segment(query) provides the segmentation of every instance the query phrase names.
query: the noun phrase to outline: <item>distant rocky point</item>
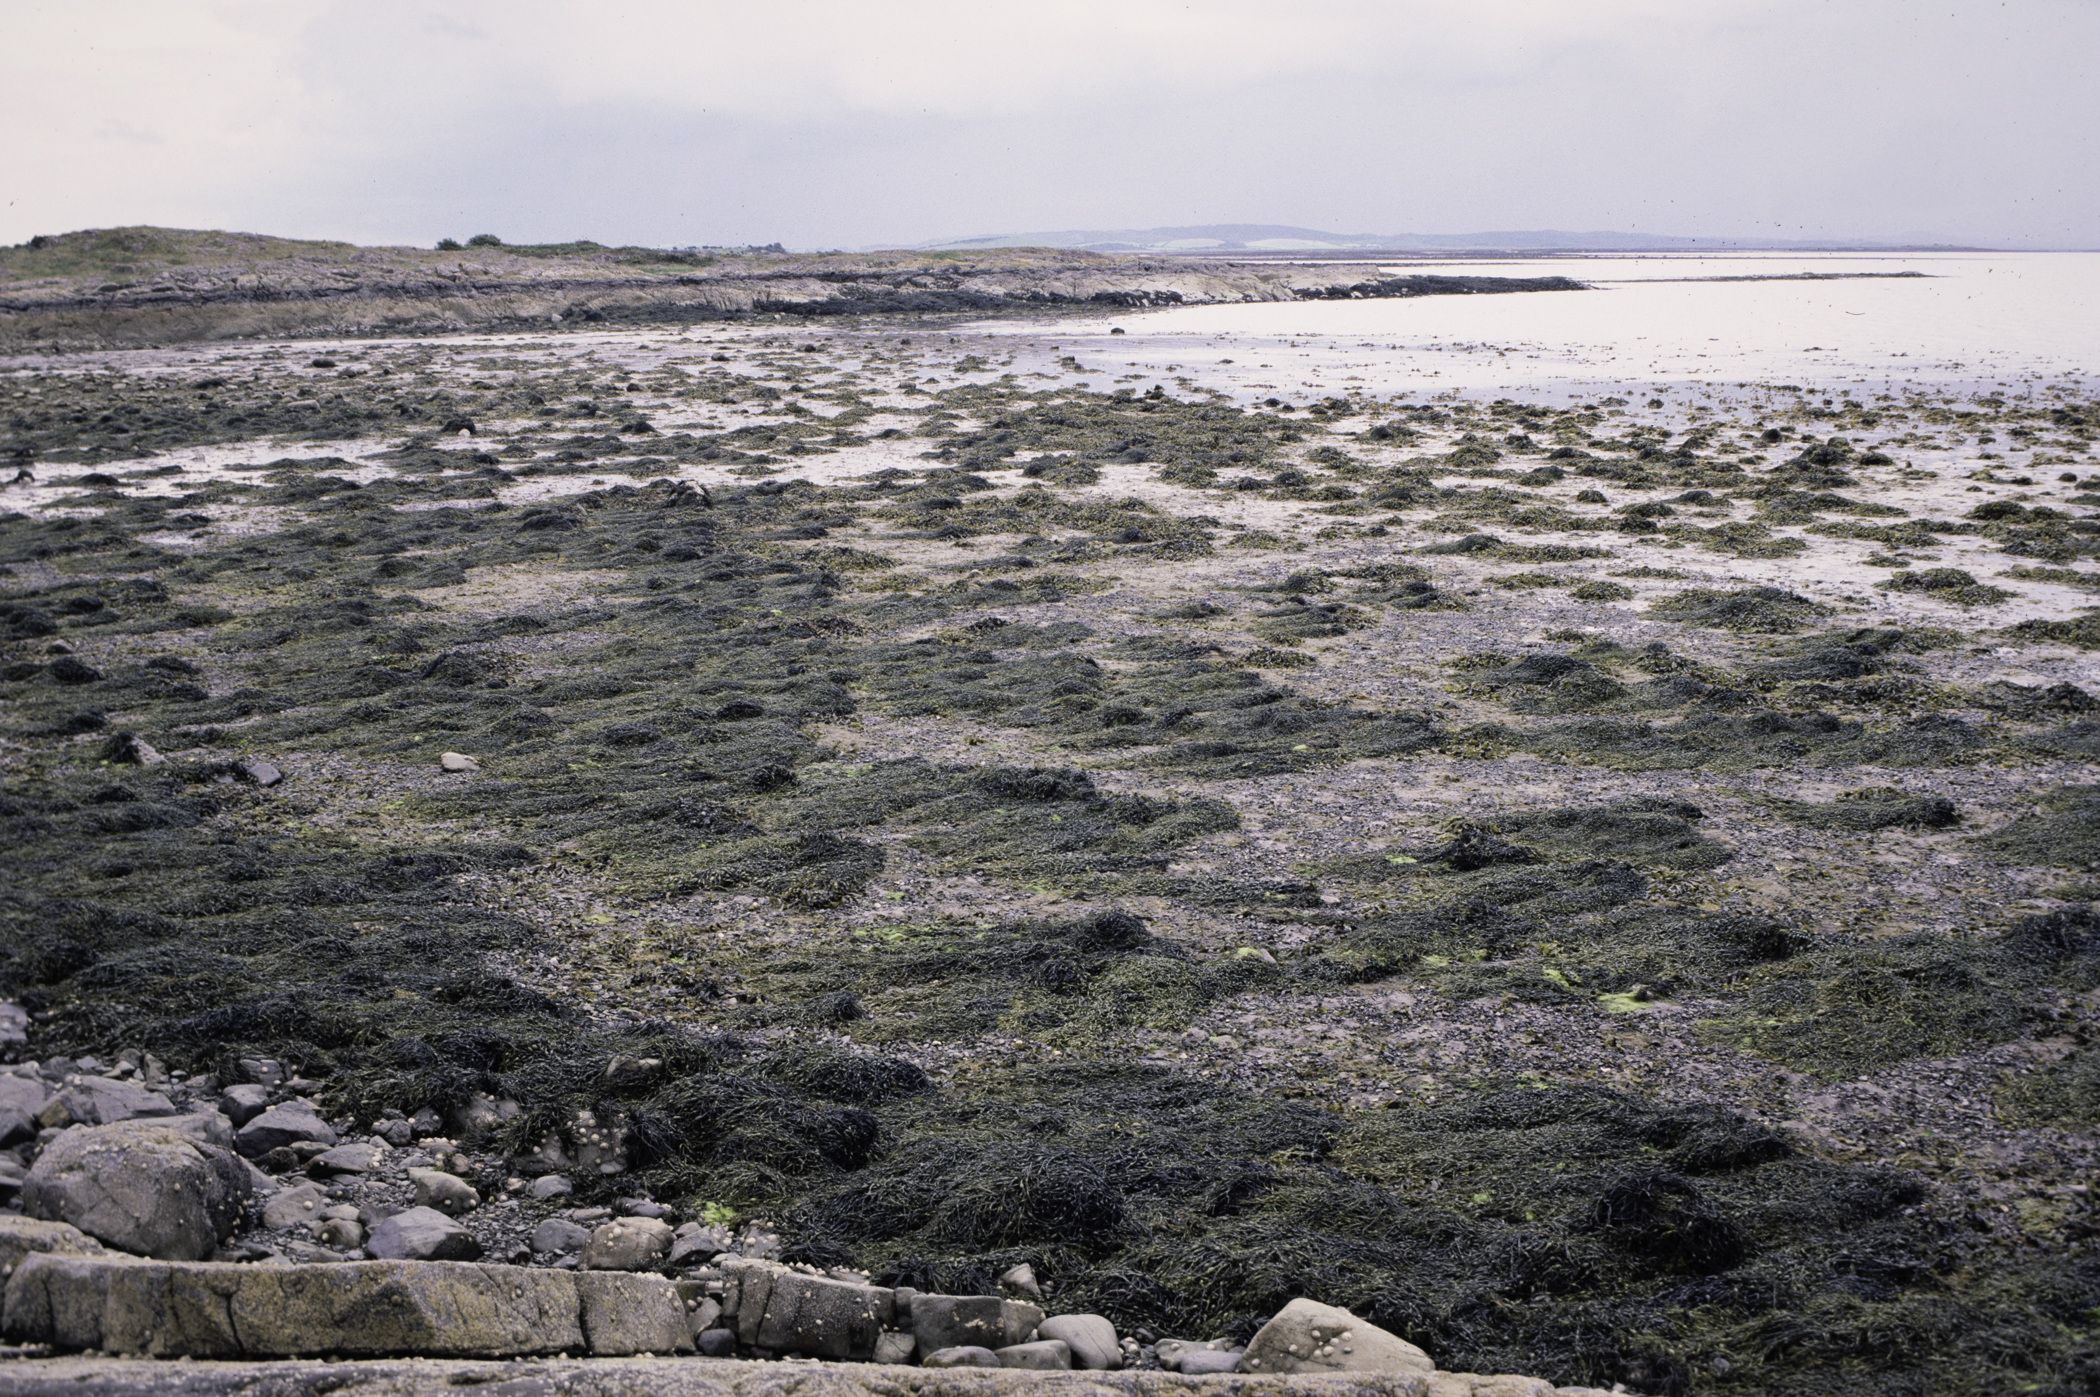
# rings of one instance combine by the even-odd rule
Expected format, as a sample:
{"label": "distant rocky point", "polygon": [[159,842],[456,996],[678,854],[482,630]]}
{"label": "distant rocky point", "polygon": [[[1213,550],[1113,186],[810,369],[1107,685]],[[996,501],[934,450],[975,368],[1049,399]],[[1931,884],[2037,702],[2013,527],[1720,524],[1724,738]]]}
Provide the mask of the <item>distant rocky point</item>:
{"label": "distant rocky point", "polygon": [[1248,266],[1183,258],[1128,258],[1073,248],[1000,247],[971,252],[910,250],[849,253],[789,253],[773,248],[658,249],[579,242],[511,247],[488,235],[436,249],[378,248],[247,234],[136,227],[45,236],[0,251],[0,350],[103,348],[255,337],[429,333],[473,329],[541,330],[585,323],[674,324],[758,317],[823,317],[939,313],[988,314],[1191,304],[1581,289],[1569,278],[1393,276],[1370,264]]}

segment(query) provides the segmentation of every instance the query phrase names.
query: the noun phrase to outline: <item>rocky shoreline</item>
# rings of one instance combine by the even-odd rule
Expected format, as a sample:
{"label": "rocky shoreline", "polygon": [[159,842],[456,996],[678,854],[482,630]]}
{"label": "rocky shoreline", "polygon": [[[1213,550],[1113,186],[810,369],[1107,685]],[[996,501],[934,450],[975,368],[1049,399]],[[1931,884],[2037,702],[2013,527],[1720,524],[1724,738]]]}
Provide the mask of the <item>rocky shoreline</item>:
{"label": "rocky shoreline", "polygon": [[[4,989],[0,1188],[70,1223],[117,1199],[132,1222],[78,1227],[153,1262],[42,1248],[69,1275],[373,1274],[423,1265],[680,1286],[689,1342],[731,1331],[751,1374],[812,1370],[740,1328],[745,1267],[868,1306],[870,1358],[908,1291],[996,1307],[1006,1350],[1059,1317],[1099,1316],[1132,1383],[1268,1384],[1182,1373],[1245,1355],[1296,1300],[1337,1306],[1443,1369],[1647,1393],[2076,1392],[2093,1380],[2096,937],[2093,403],[2064,395],[1828,399],[1780,384],[1713,400],[1400,401],[1355,389],[1251,405],[1111,362],[1118,341],[984,335],[948,321],[203,347],[10,362],[6,565]],[[131,1381],[118,1361],[42,1357],[2,1372]],[[161,1163],[105,1171],[119,1138]],[[355,1368],[376,1392],[421,1370]]]}
{"label": "rocky shoreline", "polygon": [[555,252],[482,246],[449,252],[297,244],[283,240],[145,228],[72,233],[0,252],[0,352],[77,349],[260,337],[540,330],[551,324],[688,325],[756,318],[947,314],[1019,314],[1199,304],[1580,290],[1581,284],[1564,276],[1525,278],[1394,274],[1375,265],[1256,266],[1029,249],[961,254],[792,254],[754,250],[720,255],[580,247]]}

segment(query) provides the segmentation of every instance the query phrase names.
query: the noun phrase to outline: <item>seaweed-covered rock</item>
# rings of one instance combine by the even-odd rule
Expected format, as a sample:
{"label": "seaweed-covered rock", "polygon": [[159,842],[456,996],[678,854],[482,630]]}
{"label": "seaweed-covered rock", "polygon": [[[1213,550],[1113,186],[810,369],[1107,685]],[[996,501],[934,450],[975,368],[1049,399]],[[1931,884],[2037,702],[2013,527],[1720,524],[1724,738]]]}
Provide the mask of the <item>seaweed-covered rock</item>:
{"label": "seaweed-covered rock", "polygon": [[247,1168],[229,1152],[162,1125],[124,1121],[111,1125],[73,1127],[56,1138],[39,1156],[22,1189],[23,1210],[33,1217],[66,1222],[118,1250],[162,1259],[197,1260],[208,1257],[238,1228],[253,1189]]}

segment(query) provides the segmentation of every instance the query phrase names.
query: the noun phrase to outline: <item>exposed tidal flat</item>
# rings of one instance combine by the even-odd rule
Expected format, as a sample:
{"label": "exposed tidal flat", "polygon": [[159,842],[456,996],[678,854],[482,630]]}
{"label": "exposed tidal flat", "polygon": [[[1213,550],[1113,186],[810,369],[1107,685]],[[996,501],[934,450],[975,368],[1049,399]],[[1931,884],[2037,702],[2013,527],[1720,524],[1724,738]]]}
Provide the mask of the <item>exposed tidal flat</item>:
{"label": "exposed tidal flat", "polygon": [[[4,492],[6,975],[38,1059],[139,1049],[194,1077],[280,1062],[348,1133],[434,1111],[490,1207],[460,1219],[495,1247],[548,1212],[638,1195],[777,1233],[787,1258],[967,1294],[1026,1260],[1053,1310],[1095,1310],[1133,1331],[1241,1338],[1296,1295],[1348,1307],[1456,1369],[1661,1393],[2085,1392],[2100,1381],[2093,1131],[2100,1120],[2100,575],[2090,257],[1953,257],[1400,268],[1445,276],[1568,275],[1591,289],[1533,295],[1318,299],[971,320],[897,307],[801,318],[745,307],[709,320],[27,352],[0,363],[7,446],[30,475]],[[581,1196],[533,1199],[505,1181],[560,1167]]]}

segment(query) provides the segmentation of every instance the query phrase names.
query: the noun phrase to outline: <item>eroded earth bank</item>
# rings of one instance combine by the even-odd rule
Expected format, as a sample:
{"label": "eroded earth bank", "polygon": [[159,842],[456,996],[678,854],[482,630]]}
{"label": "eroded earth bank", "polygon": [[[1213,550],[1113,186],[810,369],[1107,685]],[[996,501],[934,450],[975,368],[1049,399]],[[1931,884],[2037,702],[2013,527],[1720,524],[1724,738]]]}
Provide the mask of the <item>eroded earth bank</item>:
{"label": "eroded earth bank", "polygon": [[1241,1344],[1296,1296],[1348,1308],[1454,1369],[1655,1393],[2088,1392],[2099,1380],[2091,1175],[2100,1086],[2100,794],[2092,403],[2073,394],[1828,396],[1788,388],[1556,403],[1334,396],[1241,406],[1188,377],[1130,379],[1105,355],[927,321],[837,320],[525,336],[259,344],[10,360],[0,384],[19,481],[5,492],[5,981],[21,1020],[4,1187],[77,1123],[225,1104],[288,1204],[221,1221],[218,1256],[262,1266],[352,1257],[413,1204],[441,1211],[487,1261],[566,1266],[615,1217],[658,1222],[694,1304],[720,1297],[724,1252],[954,1296],[1014,1293],[1023,1263],[1045,1312],[1107,1315],[1137,1366],[1174,1338]]}

